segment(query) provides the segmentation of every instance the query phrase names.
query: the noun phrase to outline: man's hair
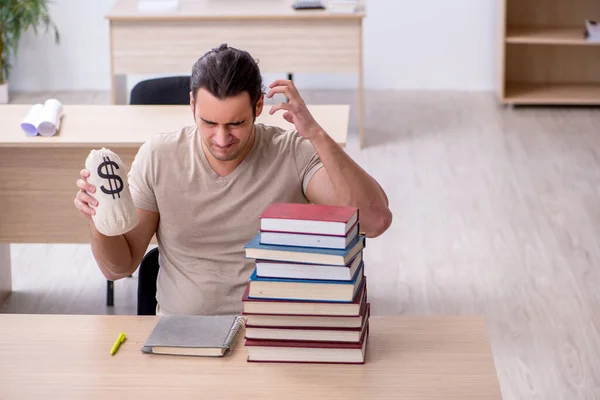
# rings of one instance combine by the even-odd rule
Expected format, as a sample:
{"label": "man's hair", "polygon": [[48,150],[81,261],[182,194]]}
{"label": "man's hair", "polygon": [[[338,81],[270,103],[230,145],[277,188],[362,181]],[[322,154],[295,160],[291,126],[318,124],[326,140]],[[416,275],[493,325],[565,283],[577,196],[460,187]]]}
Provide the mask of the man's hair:
{"label": "man's hair", "polygon": [[256,61],[245,51],[230,47],[226,44],[221,44],[218,48],[214,48],[197,60],[192,69],[190,87],[195,101],[198,89],[203,88],[219,99],[237,95],[245,91],[249,94],[253,111],[255,113],[257,104],[263,92],[262,78]]}

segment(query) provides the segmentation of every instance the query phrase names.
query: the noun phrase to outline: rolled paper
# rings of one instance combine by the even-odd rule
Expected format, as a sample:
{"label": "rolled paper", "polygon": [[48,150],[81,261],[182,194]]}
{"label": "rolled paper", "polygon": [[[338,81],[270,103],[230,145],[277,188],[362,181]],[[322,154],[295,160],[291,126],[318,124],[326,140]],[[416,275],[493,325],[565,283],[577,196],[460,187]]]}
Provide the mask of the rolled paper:
{"label": "rolled paper", "polygon": [[37,128],[39,124],[42,111],[44,107],[42,104],[34,104],[29,110],[25,117],[21,123],[21,127],[27,136],[37,136],[38,132]]}
{"label": "rolled paper", "polygon": [[59,130],[60,124],[60,120],[62,116],[63,112],[63,107],[61,102],[55,99],[50,99],[45,102],[40,118],[40,122],[37,128],[40,135],[47,136],[51,136],[55,134]]}

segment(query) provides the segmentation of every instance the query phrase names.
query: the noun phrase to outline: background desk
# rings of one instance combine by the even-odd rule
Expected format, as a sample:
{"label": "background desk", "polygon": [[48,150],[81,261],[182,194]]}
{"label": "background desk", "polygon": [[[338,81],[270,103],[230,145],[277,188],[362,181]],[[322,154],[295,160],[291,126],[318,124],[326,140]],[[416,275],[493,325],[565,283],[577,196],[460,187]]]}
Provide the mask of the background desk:
{"label": "background desk", "polygon": [[[292,10],[290,0],[267,0],[257,1],[235,0],[180,0],[179,11],[162,13],[142,13],[137,10],[136,0],[118,0],[107,15],[110,25],[112,99],[116,104],[116,76],[131,74],[190,74],[193,65],[201,55],[223,43],[248,51],[258,61],[261,72],[352,73],[358,74],[358,121],[361,147],[364,139],[363,118],[363,72],[362,21],[365,12],[350,14],[336,14],[325,11]],[[117,86],[124,86],[122,80]]]}
{"label": "background desk", "polygon": [[[140,349],[159,317],[54,315],[0,315],[0,399],[44,399],[50,392],[53,398],[122,399],[140,398],[145,400],[170,398],[245,399],[386,399],[501,399],[500,389],[483,319],[474,317],[433,317],[415,318],[393,317],[372,317],[365,365],[267,364],[246,362],[247,354],[242,336],[238,340],[231,356],[220,359],[142,354]],[[120,331],[127,333],[127,339],[114,357],[108,354]]]}
{"label": "background desk", "polygon": [[[90,243],[88,226],[72,204],[77,189],[75,183],[90,151],[105,146],[116,152],[128,168],[141,145],[153,134],[172,131],[194,123],[189,106],[100,106],[66,105],[59,134],[52,137],[28,137],[21,131],[20,124],[30,105],[4,105],[0,109],[0,306],[11,289],[10,243]],[[348,128],[349,106],[345,105],[308,106],[315,118],[338,144],[345,145]],[[283,119],[281,111],[272,116],[265,111],[256,121],[288,129],[294,127]]]}

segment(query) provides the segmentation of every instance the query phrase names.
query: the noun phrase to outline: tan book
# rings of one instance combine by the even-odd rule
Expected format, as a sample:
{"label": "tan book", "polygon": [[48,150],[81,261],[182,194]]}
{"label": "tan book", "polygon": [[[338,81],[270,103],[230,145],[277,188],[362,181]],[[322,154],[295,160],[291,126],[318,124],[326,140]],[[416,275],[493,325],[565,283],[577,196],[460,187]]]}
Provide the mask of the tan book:
{"label": "tan book", "polygon": [[[247,327],[271,327],[275,326],[282,327],[302,327],[306,328],[317,327],[342,328],[359,328],[362,326],[364,309],[361,315],[355,316],[344,316],[326,315],[322,316],[300,315],[277,315],[243,314],[247,319]],[[367,303],[364,303],[365,310]]]}
{"label": "tan book", "polygon": [[249,314],[281,315],[312,316],[342,316],[353,317],[361,315],[361,311],[367,300],[367,277],[365,276],[356,296],[352,303],[306,301],[292,300],[253,299],[249,297],[249,284],[242,299],[244,308],[243,313],[247,318]]}
{"label": "tan book", "polygon": [[246,330],[246,339],[272,340],[279,341],[300,341],[323,342],[346,342],[355,343],[361,341],[369,320],[370,312],[369,304],[367,302],[367,310],[362,319],[362,326],[349,328],[343,328],[323,326],[315,327],[281,326],[253,326],[247,323]]}

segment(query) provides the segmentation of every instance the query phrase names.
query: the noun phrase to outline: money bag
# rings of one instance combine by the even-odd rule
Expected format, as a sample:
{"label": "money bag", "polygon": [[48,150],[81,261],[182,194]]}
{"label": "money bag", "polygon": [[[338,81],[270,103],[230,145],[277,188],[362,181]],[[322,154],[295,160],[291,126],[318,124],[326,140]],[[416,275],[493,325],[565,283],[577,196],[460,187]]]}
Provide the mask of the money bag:
{"label": "money bag", "polygon": [[139,222],[127,180],[127,170],[124,164],[117,154],[106,148],[98,150],[92,150],[85,161],[85,168],[91,173],[87,179],[88,183],[94,185],[96,189],[95,193],[89,193],[99,202],[95,208],[96,214],[91,216],[97,230],[105,236],[114,236],[126,233],[135,227]]}

